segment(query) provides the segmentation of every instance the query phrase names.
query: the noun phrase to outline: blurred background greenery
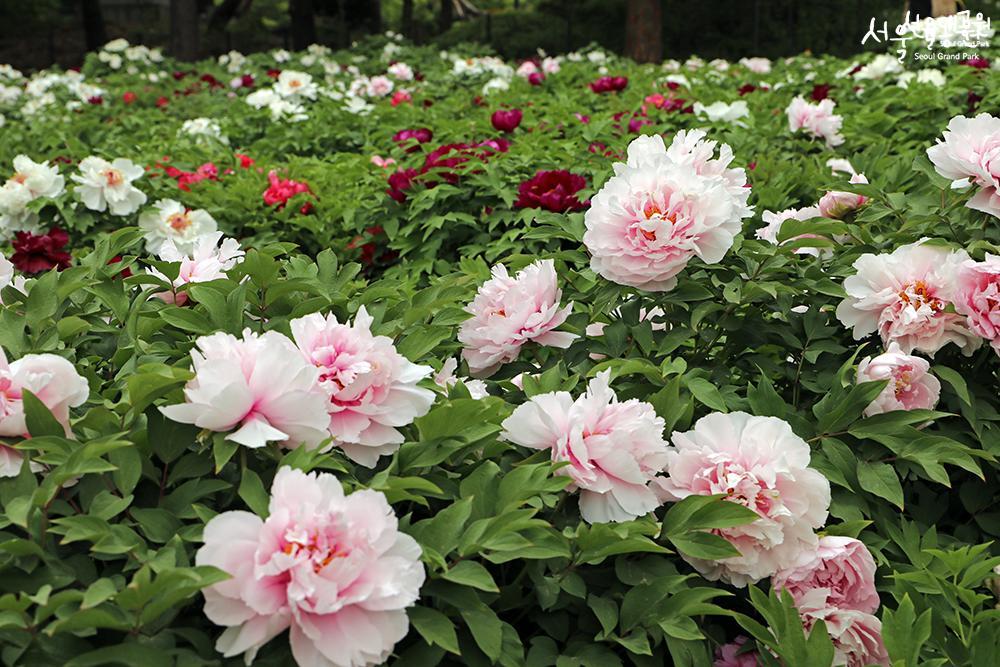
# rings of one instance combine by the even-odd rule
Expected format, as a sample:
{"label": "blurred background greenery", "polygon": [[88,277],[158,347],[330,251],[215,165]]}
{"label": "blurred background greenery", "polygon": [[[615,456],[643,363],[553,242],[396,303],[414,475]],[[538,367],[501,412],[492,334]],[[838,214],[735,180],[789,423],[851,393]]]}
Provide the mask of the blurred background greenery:
{"label": "blurred background greenery", "polygon": [[[659,38],[662,57],[683,58],[695,52],[703,57],[782,56],[807,50],[844,55],[863,50],[861,40],[872,18],[897,24],[909,2],[905,0],[28,0],[0,0],[0,60],[28,70],[55,64],[67,66],[79,65],[85,52],[112,38],[124,37],[131,42],[166,47],[182,58],[215,55],[235,48],[246,53],[273,48],[295,48],[313,42],[343,49],[367,34],[392,29],[419,43],[432,43],[446,48],[462,42],[480,42],[508,59],[533,55],[539,48],[551,53],[566,52],[594,42],[616,52],[626,52],[627,40]],[[1000,14],[1000,0],[965,0],[966,9],[989,16]],[[195,39],[178,44],[178,31],[192,33]],[[650,33],[657,23],[662,27],[658,36]],[[931,0],[909,0],[915,7]]]}

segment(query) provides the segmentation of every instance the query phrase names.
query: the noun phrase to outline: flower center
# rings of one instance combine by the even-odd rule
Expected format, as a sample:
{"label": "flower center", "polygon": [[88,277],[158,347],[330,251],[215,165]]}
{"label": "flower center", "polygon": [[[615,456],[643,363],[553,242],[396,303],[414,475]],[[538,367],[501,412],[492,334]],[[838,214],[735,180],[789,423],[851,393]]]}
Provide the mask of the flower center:
{"label": "flower center", "polygon": [[19,172],[14,174],[10,179],[15,182],[20,184],[24,184],[28,177],[26,174],[20,173]]}
{"label": "flower center", "polygon": [[122,174],[117,169],[109,168],[103,173],[108,187],[115,187],[121,185],[124,181]]}
{"label": "flower center", "polygon": [[898,374],[894,379],[894,393],[897,399],[903,394],[909,392],[912,384],[913,376],[911,369],[905,369]]}
{"label": "flower center", "polygon": [[177,213],[173,214],[168,217],[168,225],[176,232],[181,233],[188,229],[192,223],[187,211],[183,213]]}
{"label": "flower center", "polygon": [[905,303],[912,306],[918,310],[925,305],[935,312],[939,312],[943,310],[944,306],[940,299],[936,298],[932,293],[931,288],[926,285],[923,281],[917,281],[908,285],[898,293],[899,298]]}
{"label": "flower center", "polygon": [[350,549],[325,535],[321,535],[315,531],[288,529],[283,537],[282,552],[297,558],[301,557],[311,563],[314,572],[318,573],[336,559],[347,557],[350,553]]}
{"label": "flower center", "polygon": [[292,88],[297,88],[301,86],[302,85],[301,81],[297,79],[294,79],[289,82],[289,86]]}

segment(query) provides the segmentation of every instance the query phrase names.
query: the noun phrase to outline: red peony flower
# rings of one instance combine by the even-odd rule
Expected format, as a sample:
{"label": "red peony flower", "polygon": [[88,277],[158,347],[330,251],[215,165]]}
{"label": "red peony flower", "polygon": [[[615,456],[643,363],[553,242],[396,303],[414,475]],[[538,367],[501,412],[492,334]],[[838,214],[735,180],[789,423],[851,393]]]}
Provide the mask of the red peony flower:
{"label": "red peony flower", "polygon": [[419,149],[419,145],[430,141],[433,137],[432,131],[428,128],[403,129],[393,135],[392,140],[401,145],[405,144],[411,140],[415,140],[417,144],[409,145],[406,149],[407,152],[413,152]]}
{"label": "red peony flower", "polygon": [[299,194],[306,193],[311,193],[309,186],[303,182],[299,182],[289,179],[280,179],[275,171],[271,170],[268,175],[270,185],[263,193],[263,200],[267,206],[277,205],[278,210],[283,209],[286,203],[293,197]]}
{"label": "red peony flower", "polygon": [[96,95],[98,96],[93,96],[88,98],[88,103],[95,106],[103,104],[103,100],[102,96]]}
{"label": "red peony flower", "polygon": [[36,235],[29,232],[17,232],[13,241],[14,252],[10,260],[19,271],[26,274],[35,274],[56,268],[60,270],[70,267],[71,256],[64,248],[69,240],[68,234],[63,230],[58,228],[52,228],[46,235]]}
{"label": "red peony flower", "polygon": [[255,82],[254,76],[247,74],[241,76],[241,87],[248,88],[253,87]]}
{"label": "red peony flower", "polygon": [[408,91],[404,90],[397,90],[393,95],[391,99],[391,106],[395,107],[401,104],[406,103],[410,103],[412,100],[412,96]]}
{"label": "red peony flower", "polygon": [[973,113],[977,108],[983,97],[974,92],[970,90],[967,95],[966,101],[969,113]]}
{"label": "red peony flower", "polygon": [[540,170],[530,179],[521,183],[519,187],[519,196],[514,205],[518,208],[539,208],[558,213],[583,210],[587,204],[580,201],[575,194],[587,186],[586,180],[581,176],[565,170]]}
{"label": "red peony flower", "polygon": [[163,96],[159,96],[156,102],[156,106],[160,108],[166,107],[169,103],[168,97]]}
{"label": "red peony flower", "polygon": [[738,93],[741,97],[755,91],[759,89],[756,85],[747,83],[743,85],[738,89]]}
{"label": "red peony flower", "polygon": [[241,153],[236,153],[235,156],[239,161],[241,168],[246,169],[250,168],[255,162],[253,159],[246,155]]}
{"label": "red peony flower", "polygon": [[278,69],[272,68],[268,69],[266,73],[269,78],[276,79],[280,76],[282,70]]}
{"label": "red peony flower", "polygon": [[625,89],[628,84],[628,78],[620,76],[610,77],[612,76],[603,76],[588,85],[593,92],[600,94],[611,92],[619,92]]}
{"label": "red peony flower", "polygon": [[812,100],[818,102],[828,98],[832,85],[830,84],[816,84],[811,93]]}
{"label": "red peony flower", "polygon": [[497,130],[503,132],[513,132],[520,124],[523,117],[522,111],[518,109],[512,109],[510,110],[496,110],[491,116],[491,124]]}
{"label": "red peony flower", "polygon": [[986,58],[979,56],[969,58],[963,61],[962,64],[973,68],[980,69],[988,69],[990,66],[990,61]]}
{"label": "red peony flower", "polygon": [[406,191],[411,188],[418,171],[414,169],[399,169],[388,177],[388,188],[386,192],[391,198],[400,203],[405,202],[407,198]]}
{"label": "red peony flower", "polygon": [[544,74],[540,72],[532,72],[527,79],[530,85],[535,86],[540,86],[544,82],[545,78]]}
{"label": "red peony flower", "polygon": [[130,104],[134,103],[137,99],[137,95],[132,91],[128,91],[123,94],[122,100],[126,104]]}

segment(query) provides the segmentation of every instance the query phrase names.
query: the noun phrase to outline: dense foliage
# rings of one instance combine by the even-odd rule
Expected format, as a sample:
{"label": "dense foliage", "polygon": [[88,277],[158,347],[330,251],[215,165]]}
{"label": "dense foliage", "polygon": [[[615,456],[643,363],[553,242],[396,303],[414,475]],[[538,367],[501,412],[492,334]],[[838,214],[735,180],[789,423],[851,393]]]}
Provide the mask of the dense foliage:
{"label": "dense foliage", "polygon": [[[622,423],[649,425],[673,445],[709,413],[742,413],[785,420],[788,440],[808,443],[808,468],[828,480],[832,495],[820,535],[858,537],[874,557],[883,640],[894,665],[991,664],[1000,644],[992,571],[997,564],[1000,427],[997,352],[989,345],[944,344],[925,357],[941,393],[936,405],[868,408],[888,387],[877,375],[858,381],[857,365],[883,351],[878,335],[856,338],[837,313],[856,260],[930,238],[919,248],[968,252],[975,261],[1000,252],[998,218],[966,206],[973,192],[953,189],[926,156],[954,117],[1000,107],[1000,84],[988,61],[909,63],[944,75],[908,77],[891,56],[864,63],[807,55],[769,64],[692,61],[644,67],[595,51],[521,67],[376,38],[346,53],[275,53],[180,65],[120,44],[89,56],[82,73],[41,72],[26,80],[0,69],[0,163],[7,172],[19,154],[58,169],[66,184],[3,218],[16,273],[1,290],[0,343],[12,370],[1,369],[0,660],[7,665],[238,665],[214,649],[222,629],[207,619],[202,591],[232,576],[196,557],[211,519],[238,510],[268,517],[271,485],[280,469],[333,473],[346,493],[381,492],[399,521],[398,545],[415,539],[425,575],[416,604],[407,609],[409,629],[389,658],[403,665],[706,665],[739,634],[757,654],[749,664],[830,665],[836,652],[822,620],[801,623],[789,593],[777,594],[766,577],[741,588],[698,575],[739,552],[721,536],[758,517],[720,494],[669,500],[632,520],[608,522],[589,514],[562,461],[526,441],[512,415],[549,392],[600,393],[606,380],[623,404],[652,406]],[[313,312],[370,326],[420,371],[410,390],[428,404],[392,427],[403,442],[373,454],[342,445],[296,448],[242,428],[240,443],[226,438],[237,420],[211,427],[163,407],[191,403],[192,377],[207,385],[223,372],[191,370],[194,341],[222,332],[244,340],[302,340],[296,321]],[[617,284],[594,272],[585,222],[633,138],[695,128],[733,149],[733,168],[746,169],[751,207],[719,262],[693,258],[655,291]],[[558,285],[547,345],[529,342],[498,362],[467,354],[456,375],[485,378],[449,381],[450,364],[476,336],[459,333],[479,288],[501,262],[512,277],[540,258],[550,262]],[[216,254],[213,280],[185,282],[192,253],[154,229],[164,219],[177,234],[197,227],[202,210],[246,253]],[[87,386],[55,406],[13,363],[36,353],[68,360]],[[790,131],[786,108],[798,97],[835,100],[843,143]],[[311,400],[296,384],[309,369],[277,361],[256,390]],[[845,208],[786,219],[768,236],[769,212],[811,207],[830,191],[861,195]],[[89,200],[122,177],[143,194],[96,212]],[[260,647],[255,665],[291,665],[289,642],[281,635]],[[830,158],[845,158],[868,183],[828,167]],[[286,500],[270,505],[271,520],[302,507]],[[283,554],[310,551],[286,532]],[[366,564],[387,581],[403,572]],[[333,547],[316,572],[342,553]]]}

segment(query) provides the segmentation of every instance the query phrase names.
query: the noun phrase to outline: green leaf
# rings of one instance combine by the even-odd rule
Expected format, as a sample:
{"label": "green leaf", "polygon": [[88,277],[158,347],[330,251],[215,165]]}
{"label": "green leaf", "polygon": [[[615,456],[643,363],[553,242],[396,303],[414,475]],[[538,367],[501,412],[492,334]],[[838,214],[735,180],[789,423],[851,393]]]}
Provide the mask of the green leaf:
{"label": "green leaf", "polygon": [[728,408],[717,387],[706,379],[695,377],[690,377],[686,379],[686,384],[688,388],[698,401],[712,409],[721,412],[727,412]]}
{"label": "green leaf", "polygon": [[269,513],[268,509],[270,500],[268,492],[266,491],[260,478],[254,471],[249,468],[244,468],[240,485],[238,489],[238,494],[252,511],[262,518],[266,518]]}
{"label": "green leaf", "polygon": [[875,463],[859,461],[857,471],[859,483],[863,489],[894,504],[903,510],[904,502],[903,491],[896,471],[888,464],[879,462]]}
{"label": "green leaf", "polygon": [[442,578],[462,585],[469,586],[487,592],[500,592],[493,578],[483,565],[474,561],[466,560],[458,563],[447,571]]}
{"label": "green leaf", "polygon": [[470,608],[460,609],[460,614],[468,626],[476,643],[491,661],[497,661],[501,655],[503,638],[503,624],[492,609],[480,602],[479,604]]}
{"label": "green leaf", "polygon": [[45,404],[30,391],[25,388],[22,399],[25,413],[25,418],[28,431],[32,437],[52,436],[65,437],[66,431]]}
{"label": "green leaf", "polygon": [[670,540],[680,552],[690,557],[708,560],[716,560],[733,557],[740,557],[740,552],[729,542],[720,536],[705,532],[694,531],[681,535],[670,535]]}
{"label": "green leaf", "polygon": [[412,625],[428,644],[439,646],[456,655],[460,655],[459,646],[454,623],[445,615],[436,609],[420,606],[416,606],[407,610],[407,614]]}

